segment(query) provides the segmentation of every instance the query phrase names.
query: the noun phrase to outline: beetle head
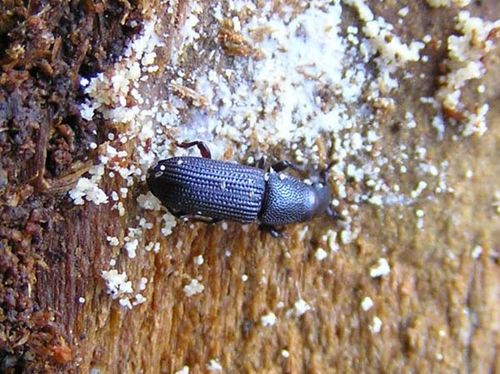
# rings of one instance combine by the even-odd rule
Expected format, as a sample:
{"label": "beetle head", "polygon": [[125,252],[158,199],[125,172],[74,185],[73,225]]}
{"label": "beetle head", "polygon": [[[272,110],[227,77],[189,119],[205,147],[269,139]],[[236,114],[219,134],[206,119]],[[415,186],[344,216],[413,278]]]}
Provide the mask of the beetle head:
{"label": "beetle head", "polygon": [[334,160],[327,165],[324,169],[320,171],[319,176],[319,181],[315,181],[311,186],[314,192],[315,196],[315,214],[320,214],[326,212],[331,218],[343,220],[346,218],[341,214],[334,208],[331,206],[332,194],[331,189],[327,182],[329,170],[335,165],[336,161]]}
{"label": "beetle head", "polygon": [[322,182],[315,182],[310,186],[314,192],[315,199],[314,208],[314,214],[321,214],[325,212],[328,208],[330,204],[331,200],[331,189],[326,183]]}

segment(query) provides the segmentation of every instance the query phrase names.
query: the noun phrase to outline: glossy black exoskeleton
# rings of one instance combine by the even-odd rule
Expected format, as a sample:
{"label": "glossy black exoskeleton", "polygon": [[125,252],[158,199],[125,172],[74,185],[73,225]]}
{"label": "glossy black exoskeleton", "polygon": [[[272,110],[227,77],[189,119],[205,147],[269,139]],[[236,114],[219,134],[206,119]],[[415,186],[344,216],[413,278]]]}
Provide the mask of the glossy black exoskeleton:
{"label": "glossy black exoskeleton", "polygon": [[280,235],[275,226],[305,221],[325,212],[334,217],[339,217],[331,207],[331,191],[325,180],[308,184],[292,176],[282,173],[286,168],[298,168],[288,161],[281,161],[273,165],[268,173],[262,167],[254,167],[223,161],[212,160],[208,149],[203,142],[196,141],[177,145],[186,148],[197,145],[203,157],[173,157],[161,161],[148,172],[147,183],[152,193],[177,217],[194,218],[208,222],[227,220],[237,221],[242,223],[259,222],[262,228],[268,231],[274,236]]}

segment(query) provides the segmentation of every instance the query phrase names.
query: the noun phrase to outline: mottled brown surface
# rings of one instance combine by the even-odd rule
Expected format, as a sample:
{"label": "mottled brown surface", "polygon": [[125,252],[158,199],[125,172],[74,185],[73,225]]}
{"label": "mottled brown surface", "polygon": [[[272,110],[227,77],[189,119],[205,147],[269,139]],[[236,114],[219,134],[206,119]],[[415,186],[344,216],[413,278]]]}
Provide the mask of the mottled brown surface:
{"label": "mottled brown surface", "polygon": [[[75,247],[66,249],[68,226],[73,226],[67,215],[60,212],[68,209],[67,198],[52,194],[76,179],[87,159],[94,157],[88,150],[88,141],[98,141],[102,133],[97,130],[96,123],[83,121],[80,117],[78,103],[81,99],[79,88],[80,76],[104,69],[121,53],[130,36],[140,29],[131,22],[142,20],[137,3],[132,10],[120,1],[94,6],[90,0],[77,3],[53,1],[32,1],[25,7],[21,1],[4,1],[0,6],[0,221],[0,372],[36,372],[53,369],[53,365],[69,363],[75,358],[72,333],[76,310],[65,310],[61,305],[74,307],[72,296],[74,286],[78,283],[76,261],[72,260],[78,252]],[[57,276],[48,281],[47,273]]]}
{"label": "mottled brown surface", "polygon": [[[414,209],[406,207],[375,208],[364,204],[356,218],[362,230],[357,240],[320,263],[313,256],[328,223],[318,218],[301,242],[298,233],[303,225],[288,227],[286,239],[276,240],[249,225],[248,230],[229,222],[226,232],[216,225],[178,225],[170,237],[162,239],[158,227],[151,231],[163,247],[159,255],[150,253],[139,261],[118,263],[132,279],[147,274],[153,279],[143,293],[148,302],[127,312],[105,294],[100,273],[115,255],[106,242],[106,235],[121,236],[138,211],[132,198],[124,218],[105,206],[74,206],[62,195],[44,194],[33,180],[43,175],[48,181],[69,171],[70,165],[91,155],[84,150],[93,133],[74,112],[77,73],[105,70],[114,56],[120,52],[127,32],[115,22],[100,26],[101,16],[87,7],[68,7],[58,17],[37,17],[36,27],[51,30],[57,40],[59,24],[76,30],[87,43],[74,42],[75,48],[63,48],[66,54],[54,60],[31,56],[19,65],[6,66],[12,58],[0,53],[3,70],[0,80],[0,183],[1,198],[0,257],[0,370],[78,372],[87,373],[91,367],[107,372],[173,372],[188,364],[192,373],[205,372],[207,361],[216,357],[227,372],[389,372],[497,372],[500,367],[498,355],[500,341],[499,282],[500,219],[493,206],[494,191],[500,189],[500,70],[498,46],[487,58],[487,97],[490,103],[490,129],[483,137],[452,140],[453,129],[442,142],[436,141],[425,106],[416,105],[420,96],[432,96],[443,49],[429,52],[431,63],[408,67],[428,74],[429,80],[404,83],[396,94],[400,107],[385,119],[383,147],[414,143],[424,138],[430,160],[449,160],[448,183],[456,192],[438,196],[433,200],[422,200]],[[432,10],[419,4],[420,16],[410,19],[405,35],[419,37],[429,33],[444,38],[451,33],[454,10]],[[13,42],[6,34],[39,11],[32,10],[2,23],[0,45],[6,46]],[[422,125],[410,134],[395,130],[394,122],[410,109]],[[392,271],[386,279],[372,279],[368,270],[382,255],[388,258]],[[474,6],[475,12],[491,19],[500,16],[500,5],[494,0]],[[195,276],[202,276],[205,292],[187,299],[182,288]],[[284,315],[300,297],[314,308],[299,318]],[[270,311],[275,311],[279,321],[274,327],[263,327],[259,319]],[[384,322],[381,333],[374,336],[367,327],[376,315]],[[425,209],[425,230],[416,229],[416,208]],[[361,311],[359,304],[366,295],[376,303],[369,312]],[[124,1],[112,6],[116,21],[126,13]],[[186,9],[183,1],[177,6],[175,20],[167,24],[175,27]],[[389,16],[395,12],[375,1],[374,12]],[[471,256],[472,247],[482,245],[484,253],[475,261]],[[411,174],[400,185],[415,186],[420,178]],[[59,73],[45,78],[40,77],[48,64]],[[203,254],[205,263],[195,267],[193,257]],[[291,352],[288,360],[280,356],[282,348]],[[23,33],[15,38],[28,42],[30,38]],[[146,213],[149,222],[158,219],[157,215]],[[56,110],[48,103],[55,94]],[[468,169],[474,171],[471,179],[464,178]],[[76,301],[81,295],[87,300],[83,305]],[[248,275],[247,283],[240,280],[243,273]],[[277,302],[284,302],[285,308],[277,309]],[[46,48],[52,52],[55,42]]]}

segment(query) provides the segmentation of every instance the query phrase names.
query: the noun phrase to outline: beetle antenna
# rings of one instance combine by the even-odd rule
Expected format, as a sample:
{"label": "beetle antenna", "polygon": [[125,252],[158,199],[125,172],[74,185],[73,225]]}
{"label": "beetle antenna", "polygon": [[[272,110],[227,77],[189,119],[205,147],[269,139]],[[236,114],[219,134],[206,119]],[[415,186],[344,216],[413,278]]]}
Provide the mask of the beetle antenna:
{"label": "beetle antenna", "polygon": [[333,166],[338,162],[337,160],[333,160],[322,170],[320,171],[320,175],[321,181],[325,184],[327,184],[327,178],[330,171]]}

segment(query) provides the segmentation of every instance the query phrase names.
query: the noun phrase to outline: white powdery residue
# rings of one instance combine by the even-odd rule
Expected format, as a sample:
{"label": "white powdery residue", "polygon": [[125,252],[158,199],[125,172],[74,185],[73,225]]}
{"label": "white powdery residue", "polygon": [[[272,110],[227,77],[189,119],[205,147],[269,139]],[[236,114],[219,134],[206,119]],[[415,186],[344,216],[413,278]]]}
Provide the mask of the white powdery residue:
{"label": "white powdery residue", "polygon": [[195,265],[200,266],[204,263],[204,259],[203,255],[199,255],[195,257],[194,260]]}
{"label": "white powdery residue", "polygon": [[[214,79],[212,69],[201,71],[196,83],[196,91],[208,99],[217,110],[217,118],[205,115],[198,110],[192,111],[190,125],[180,130],[188,134],[199,125],[204,128],[209,127],[206,133],[240,142],[254,133],[262,144],[275,145],[282,141],[295,143],[302,140],[310,147],[321,132],[333,132],[352,127],[355,121],[348,116],[346,103],[357,102],[362,95],[362,89],[367,79],[364,66],[353,63],[347,52],[347,44],[340,33],[341,5],[337,3],[326,6],[312,3],[303,12],[285,20],[265,9],[249,18],[246,23],[241,25],[243,36],[249,40],[256,38],[256,46],[263,57],[256,61],[237,61],[229,78],[224,74]],[[326,98],[341,95],[343,100],[323,103]],[[250,76],[250,80],[241,79],[246,73]]]}
{"label": "white powdery residue", "polygon": [[316,260],[321,261],[325,259],[328,255],[328,253],[322,248],[317,248],[316,253],[315,251],[315,256]]}
{"label": "white powdery residue", "polygon": [[369,330],[374,334],[376,334],[380,333],[383,324],[381,319],[379,317],[375,316],[375,318],[374,316],[372,322],[369,326]]}
{"label": "white powdery residue", "polygon": [[360,182],[364,177],[364,170],[360,167],[356,167],[356,166],[352,164],[348,164],[346,170],[346,175],[353,178],[356,182]]}
{"label": "white powdery residue", "polygon": [[129,309],[132,309],[133,307],[131,301],[130,303],[130,298],[125,296],[126,297],[121,297],[118,301],[120,305]]}
{"label": "white powdery residue", "polygon": [[221,372],[223,368],[222,367],[218,360],[214,359],[211,359],[207,365],[207,370],[210,372]]}
{"label": "white powdery residue", "polygon": [[118,246],[120,243],[118,238],[117,237],[107,236],[106,239],[108,243],[112,246]]}
{"label": "white powdery residue", "polygon": [[483,248],[481,246],[477,245],[477,247],[476,245],[472,251],[471,255],[473,259],[475,259],[479,258],[483,251]]}
{"label": "white powdery residue", "polygon": [[[140,61],[144,54],[150,53],[158,47],[165,45],[161,41],[157,34],[155,33],[156,19],[152,18],[151,20],[144,23],[143,30],[142,34],[133,40],[131,44],[127,48],[124,54],[126,58],[123,60],[130,60],[130,62]],[[140,68],[138,65],[130,68],[135,78],[139,78],[140,74]]]}
{"label": "white powdery residue", "polygon": [[[141,77],[143,71],[140,62],[146,55],[145,61],[151,66],[155,56],[154,50],[164,45],[154,31],[156,19],[150,21],[144,23],[142,33],[131,42],[124,53],[109,72],[100,73],[89,79],[85,78],[80,80],[84,93],[89,97],[81,105],[80,111],[84,119],[91,120],[96,112],[102,113],[103,118],[115,124],[121,124],[120,128],[124,135],[126,131],[140,133],[143,125],[131,126],[136,123],[140,124],[147,123],[139,106],[130,104],[128,100],[132,88],[137,102],[143,102],[142,98],[138,97],[138,90],[134,87]],[[75,188],[68,193],[76,205],[82,205],[85,199],[100,205],[108,201],[106,195],[98,186],[104,174],[104,168],[112,159],[116,164],[113,170],[118,172],[126,181],[128,187],[134,182],[130,179],[136,172],[120,166],[117,159],[129,159],[128,153],[123,150],[117,151],[109,144],[100,158],[100,164],[94,166],[89,172],[92,178],[83,177],[79,179]],[[123,136],[119,138],[127,141],[131,137]],[[97,174],[92,169],[98,169],[99,173]],[[113,165],[107,166],[113,168]]]}
{"label": "white powdery residue", "polygon": [[196,279],[192,279],[190,283],[183,288],[184,292],[187,297],[191,297],[204,291],[204,286]]}
{"label": "white powdery residue", "polygon": [[200,22],[200,15],[203,11],[203,9],[197,1],[193,1],[188,4],[189,9],[184,12],[187,16],[182,27],[177,34],[179,48],[172,48],[171,53],[171,62],[176,64],[179,56],[183,54],[187,47],[192,47],[195,49],[197,49],[196,41],[201,37],[200,32],[198,29],[198,25]]}
{"label": "white powdery residue", "polygon": [[364,298],[363,299],[361,303],[361,307],[363,311],[367,311],[372,308],[374,304],[372,299],[368,296]]}
{"label": "white powdery residue", "polygon": [[349,229],[345,229],[340,232],[340,239],[342,243],[346,245],[351,243],[354,238],[353,235],[352,231],[349,230]]}
{"label": "white powdery residue", "polygon": [[417,227],[420,231],[421,230],[424,228],[424,219],[425,213],[423,210],[419,209],[417,209],[415,213],[417,217]]}
{"label": "white powdery residue", "polygon": [[299,230],[298,233],[299,241],[303,241],[306,235],[309,230],[309,227],[307,226],[305,226]]}
{"label": "white powdery residue", "polygon": [[407,112],[405,113],[406,127],[410,129],[416,128],[417,124],[414,117],[413,113],[409,112]]}
{"label": "white powdery residue", "polygon": [[131,258],[131,259],[136,257],[136,251],[138,247],[139,243],[140,242],[136,239],[133,239],[125,244],[124,248],[129,258]]}
{"label": "white powdery residue", "polygon": [[171,213],[168,212],[162,216],[163,221],[164,225],[161,230],[162,235],[167,236],[171,234],[173,229],[176,225],[177,224],[175,218]]}
{"label": "white powdery residue", "polygon": [[137,287],[139,291],[141,291],[145,290],[146,286],[148,282],[148,279],[145,277],[141,277],[141,278],[138,283]]}
{"label": "white powdery residue", "polygon": [[424,43],[417,41],[413,41],[409,44],[404,44],[396,34],[392,32],[393,27],[380,17],[375,17],[371,10],[364,0],[344,0],[345,3],[356,8],[361,19],[364,23],[362,30],[365,36],[369,39],[373,46],[379,53],[387,66],[392,66],[403,67],[407,62],[414,61],[418,61],[420,57],[419,51],[425,47]]}
{"label": "white powdery residue", "polygon": [[414,198],[418,197],[424,190],[427,186],[427,183],[424,181],[419,181],[419,182],[415,190],[411,191],[411,197]]}
{"label": "white powdery residue", "polygon": [[277,321],[277,317],[276,316],[273,312],[269,312],[269,313],[261,317],[261,322],[263,326],[269,327],[275,325]]}
{"label": "white powdery residue", "polygon": [[375,196],[371,196],[368,200],[369,203],[374,205],[381,206],[383,205],[383,200],[382,196],[378,195],[373,195]]}
{"label": "white powdery residue", "polygon": [[302,299],[300,299],[294,303],[295,314],[297,318],[301,316],[308,311],[312,309],[310,305],[304,300]]}
{"label": "white powdery residue", "polygon": [[84,199],[97,205],[104,204],[108,202],[108,198],[106,194],[103,190],[99,188],[95,181],[85,177],[81,177],[78,181],[75,187],[69,191],[69,195],[73,201],[75,205],[84,205]]}
{"label": "white powdery residue", "polygon": [[146,252],[151,252],[153,249],[155,244],[154,242],[150,242],[144,247],[146,248],[144,248]]}
{"label": "white powdery residue", "polygon": [[137,197],[137,201],[140,207],[146,210],[154,210],[152,211],[160,210],[162,205],[161,204],[160,200],[154,196],[151,192],[146,193],[148,194],[142,194]]}
{"label": "white powdery residue", "polygon": [[147,299],[141,294],[136,294],[135,296],[135,300],[132,301],[132,306],[136,306],[146,302]]}
{"label": "white powdery residue", "polygon": [[328,248],[329,248],[331,252],[338,252],[339,248],[339,247],[337,243],[337,232],[333,230],[328,230],[327,233],[321,238],[328,244]]}
{"label": "white powdery residue", "polygon": [[87,121],[91,121],[93,118],[95,110],[98,108],[97,104],[89,102],[90,101],[86,101],[81,104],[80,105],[80,114],[83,119]]}
{"label": "white powdery residue", "polygon": [[153,228],[154,226],[152,223],[147,221],[146,218],[142,217],[139,221],[139,226],[144,229],[147,230],[149,230]]}
{"label": "white powdery residue", "polygon": [[432,7],[438,8],[439,7],[449,7],[453,5],[455,5],[459,7],[464,7],[470,4],[470,0],[427,0],[427,3]]}
{"label": "white powdery residue", "polygon": [[112,269],[108,271],[102,271],[101,275],[105,282],[106,286],[106,290],[107,294],[111,296],[112,299],[117,299],[125,295],[133,292],[132,282],[127,280],[127,275],[125,272],[119,273],[116,269]]}
{"label": "white powdery residue", "polygon": [[119,213],[119,216],[122,217],[125,215],[125,210],[124,206],[122,202],[119,202],[111,208],[116,209],[117,209]]}
{"label": "white powdery residue", "polygon": [[183,366],[183,368],[175,372],[174,374],[189,374],[190,370],[189,366]]}
{"label": "white powdery residue", "polygon": [[436,177],[439,175],[439,171],[437,167],[431,164],[427,163],[420,163],[419,166],[420,172],[428,174],[434,177]]}
{"label": "white powdery residue", "polygon": [[131,259],[136,257],[136,253],[137,249],[139,246],[139,240],[141,240],[143,236],[143,232],[142,228],[138,227],[136,228],[132,227],[128,227],[127,235],[123,238],[125,242],[124,249],[128,256]]}
{"label": "white powdery residue", "polygon": [[408,15],[409,11],[409,7],[407,6],[402,8],[398,11],[398,15],[401,17],[406,17]]}
{"label": "white powdery residue", "polygon": [[378,277],[382,277],[389,274],[390,272],[390,267],[388,262],[387,259],[383,258],[379,258],[376,265],[371,267],[370,270],[370,276],[373,278]]}
{"label": "white powdery residue", "polygon": [[461,134],[466,137],[474,134],[483,135],[487,130],[487,124],[486,117],[489,110],[489,104],[484,104],[477,108],[475,112],[468,112],[467,122],[465,122],[465,126]]}
{"label": "white powdery residue", "polygon": [[455,29],[461,34],[448,36],[448,58],[447,62],[448,73],[440,78],[441,87],[437,91],[435,96],[444,109],[452,113],[458,112],[462,118],[457,122],[463,125],[462,136],[469,136],[474,134],[482,135],[487,131],[486,115],[489,108],[487,104],[479,105],[475,101],[472,110],[470,106],[460,101],[462,95],[462,91],[469,81],[480,79],[485,75],[486,71],[483,61],[485,56],[492,48],[494,42],[490,38],[490,33],[500,28],[500,20],[489,22],[477,17],[471,17],[469,12],[461,11],[456,18],[456,24]]}
{"label": "white powdery residue", "polygon": [[[321,163],[316,141],[320,138],[332,143],[330,159],[338,162],[330,171],[339,200],[347,197],[349,181],[345,174],[347,166],[355,179],[361,182],[365,176],[379,181],[381,170],[365,163],[367,158],[372,158],[376,143],[381,138],[377,133],[378,124],[373,121],[373,107],[364,99],[368,93],[375,100],[381,100],[379,84],[371,84],[376,80],[375,73],[366,66],[378,53],[376,49],[350,42],[345,38],[342,23],[342,4],[338,2],[302,2],[300,12],[275,13],[271,6],[256,8],[240,20],[241,36],[254,46],[260,58],[233,58],[229,66],[221,72],[215,65],[220,59],[220,51],[214,51],[207,56],[207,63],[191,74],[194,84],[188,84],[180,66],[176,70],[177,76],[172,79],[175,84],[185,86],[206,100],[206,106],[200,108],[190,104],[191,99],[172,94],[168,100],[169,112],[173,107],[186,114],[181,127],[178,115],[171,116],[165,123],[156,123],[155,133],[163,135],[165,127],[175,127],[177,139],[202,138],[210,144],[214,158],[220,158],[235,143],[243,144],[233,155],[235,161],[248,156],[249,137],[264,149],[281,144],[291,148],[296,162]],[[389,75],[395,70],[386,68],[386,61],[379,68],[380,85],[388,90],[397,86],[398,82]],[[408,57],[418,46],[414,42],[398,57],[399,61],[418,58],[418,53]],[[197,32],[211,36],[214,30],[204,28],[199,22]],[[160,158],[169,152],[167,146],[161,149],[156,148],[154,152]],[[357,39],[358,28],[349,26],[348,32],[352,39]],[[155,146],[161,144],[158,135],[152,140]],[[220,18],[218,7],[212,11],[215,18]],[[385,30],[392,30],[391,25],[384,24]],[[385,98],[386,105],[396,105]],[[356,112],[349,111],[356,104]],[[363,44],[371,44],[366,39]]]}
{"label": "white powdery residue", "polygon": [[437,135],[438,139],[441,140],[444,138],[445,129],[445,125],[444,120],[442,117],[443,116],[434,116],[432,120],[432,126],[436,129],[438,134]]}
{"label": "white powdery residue", "polygon": [[500,191],[495,191],[494,195],[494,199],[493,204],[492,204],[495,209],[495,212],[500,215]]}

